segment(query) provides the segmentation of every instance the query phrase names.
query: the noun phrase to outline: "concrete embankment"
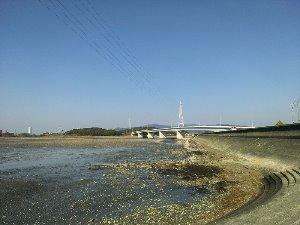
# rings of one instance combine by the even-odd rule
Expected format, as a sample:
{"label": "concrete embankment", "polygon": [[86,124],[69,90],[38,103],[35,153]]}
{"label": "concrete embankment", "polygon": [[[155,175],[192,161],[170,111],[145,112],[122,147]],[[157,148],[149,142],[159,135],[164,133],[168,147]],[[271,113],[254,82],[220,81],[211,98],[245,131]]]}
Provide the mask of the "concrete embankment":
{"label": "concrete embankment", "polygon": [[289,138],[288,132],[281,136],[277,134],[268,135],[267,133],[261,134],[259,138],[257,135],[234,135],[230,134],[226,135],[210,135],[198,137],[197,141],[213,148],[221,151],[233,153],[239,156],[242,160],[241,164],[248,164],[250,167],[258,169],[264,174],[262,193],[248,202],[242,207],[229,213],[222,218],[213,222],[216,224],[291,224],[300,224],[300,158],[300,139],[295,136],[293,131],[293,137]]}

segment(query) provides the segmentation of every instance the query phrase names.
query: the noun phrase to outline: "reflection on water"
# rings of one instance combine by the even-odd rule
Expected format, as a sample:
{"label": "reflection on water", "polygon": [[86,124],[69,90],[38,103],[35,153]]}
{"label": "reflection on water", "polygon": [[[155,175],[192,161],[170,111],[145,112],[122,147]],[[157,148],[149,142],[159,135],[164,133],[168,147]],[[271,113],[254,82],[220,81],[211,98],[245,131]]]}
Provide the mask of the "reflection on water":
{"label": "reflection on water", "polygon": [[93,165],[103,165],[150,162],[176,160],[176,156],[171,152],[182,147],[171,142],[149,145],[141,147],[101,148],[46,148],[0,149],[0,224],[25,223],[47,223],[60,224],[81,222],[85,223],[93,219],[109,218],[122,216],[138,208],[159,207],[173,203],[184,204],[201,199],[203,195],[208,194],[206,190],[193,187],[184,188],[176,185],[177,177],[163,174],[149,168],[139,167],[121,170],[114,167],[101,166],[96,169],[91,169]]}

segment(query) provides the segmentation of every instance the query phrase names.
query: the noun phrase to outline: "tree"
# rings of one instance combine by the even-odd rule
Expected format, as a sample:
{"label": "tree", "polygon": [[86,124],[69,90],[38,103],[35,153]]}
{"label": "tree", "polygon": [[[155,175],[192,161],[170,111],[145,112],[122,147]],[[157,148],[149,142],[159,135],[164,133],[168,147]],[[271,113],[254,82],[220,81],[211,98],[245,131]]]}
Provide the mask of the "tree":
{"label": "tree", "polygon": [[284,124],[280,119],[276,124],[277,127],[284,126]]}

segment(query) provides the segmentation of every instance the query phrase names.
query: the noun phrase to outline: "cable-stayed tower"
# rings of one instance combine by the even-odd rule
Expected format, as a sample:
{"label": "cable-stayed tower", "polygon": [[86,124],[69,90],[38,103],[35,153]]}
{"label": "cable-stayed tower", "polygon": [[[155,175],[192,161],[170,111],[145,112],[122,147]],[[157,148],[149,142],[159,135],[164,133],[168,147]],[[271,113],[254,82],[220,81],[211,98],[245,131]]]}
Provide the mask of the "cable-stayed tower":
{"label": "cable-stayed tower", "polygon": [[180,101],[179,108],[179,120],[178,127],[184,127],[184,123],[183,110],[183,106],[182,101]]}

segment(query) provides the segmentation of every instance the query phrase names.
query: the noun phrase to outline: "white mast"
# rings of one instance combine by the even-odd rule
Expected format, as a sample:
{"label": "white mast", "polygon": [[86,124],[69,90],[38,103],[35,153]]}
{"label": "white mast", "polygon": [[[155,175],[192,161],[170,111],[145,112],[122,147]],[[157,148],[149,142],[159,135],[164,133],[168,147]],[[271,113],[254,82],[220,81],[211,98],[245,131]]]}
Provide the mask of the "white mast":
{"label": "white mast", "polygon": [[182,101],[180,101],[179,110],[179,122],[178,127],[184,127],[184,123],[183,112],[183,106]]}
{"label": "white mast", "polygon": [[131,119],[130,116],[128,120],[129,124],[129,129],[132,129]]}

